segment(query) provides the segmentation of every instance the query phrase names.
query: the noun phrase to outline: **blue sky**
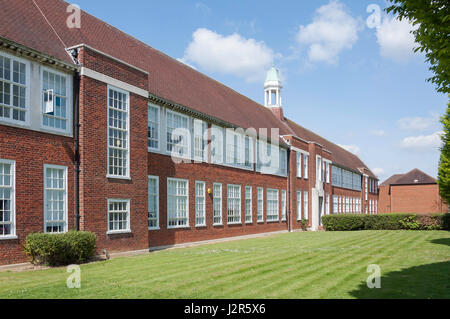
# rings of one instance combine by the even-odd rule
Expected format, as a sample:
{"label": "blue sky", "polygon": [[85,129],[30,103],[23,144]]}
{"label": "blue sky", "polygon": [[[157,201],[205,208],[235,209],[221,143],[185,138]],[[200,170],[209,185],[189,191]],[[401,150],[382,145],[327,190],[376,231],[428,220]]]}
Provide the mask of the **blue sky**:
{"label": "blue sky", "polygon": [[434,85],[425,81],[431,75],[423,55],[412,53],[413,41],[408,22],[400,22],[382,12],[378,21],[376,11],[367,12],[368,5],[377,5],[382,9],[386,7],[386,1],[327,0],[323,1],[283,1],[277,2],[261,0],[229,1],[208,0],[198,1],[177,0],[157,1],[126,1],[118,0],[100,1],[76,0],[81,8],[168,55],[180,60],[258,102],[263,104],[263,84],[265,71],[273,64],[281,70],[284,85],[283,102],[285,115],[309,129],[354,152],[383,180],[395,173],[404,173],[416,167],[436,178],[439,155],[439,134],[443,130],[438,118],[445,110],[448,99],[445,95],[436,93]]}

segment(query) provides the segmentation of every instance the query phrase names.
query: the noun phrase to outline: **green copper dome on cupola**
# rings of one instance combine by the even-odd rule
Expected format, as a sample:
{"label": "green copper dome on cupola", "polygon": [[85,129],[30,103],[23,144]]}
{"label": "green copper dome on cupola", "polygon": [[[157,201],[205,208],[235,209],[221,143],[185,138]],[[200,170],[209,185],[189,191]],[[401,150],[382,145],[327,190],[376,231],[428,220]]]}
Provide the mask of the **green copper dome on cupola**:
{"label": "green copper dome on cupola", "polygon": [[274,67],[273,67],[267,72],[266,81],[267,82],[272,82],[276,81],[281,82],[279,71],[279,70]]}

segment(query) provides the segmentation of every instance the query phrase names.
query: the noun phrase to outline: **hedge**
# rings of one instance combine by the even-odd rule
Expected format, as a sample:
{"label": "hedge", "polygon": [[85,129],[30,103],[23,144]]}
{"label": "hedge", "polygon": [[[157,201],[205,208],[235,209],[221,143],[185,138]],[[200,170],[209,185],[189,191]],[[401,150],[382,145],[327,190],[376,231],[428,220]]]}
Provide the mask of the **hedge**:
{"label": "hedge", "polygon": [[382,214],[372,215],[350,214],[341,214],[339,215],[327,215],[322,217],[322,222],[325,230],[330,231],[342,231],[365,230],[450,230],[450,214]]}
{"label": "hedge", "polygon": [[70,232],[58,234],[38,233],[31,233],[27,236],[25,246],[25,251],[32,259],[31,263],[38,264],[45,264],[51,266],[67,265],[86,262],[94,255],[96,247],[96,235],[90,232],[84,232],[68,231]]}

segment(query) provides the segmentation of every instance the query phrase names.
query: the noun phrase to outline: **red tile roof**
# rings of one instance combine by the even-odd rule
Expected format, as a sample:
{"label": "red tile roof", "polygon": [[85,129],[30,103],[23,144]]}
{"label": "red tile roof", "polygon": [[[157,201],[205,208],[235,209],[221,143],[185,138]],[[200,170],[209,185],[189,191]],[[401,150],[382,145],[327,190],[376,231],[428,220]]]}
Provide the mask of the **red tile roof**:
{"label": "red tile roof", "polygon": [[149,74],[149,92],[159,97],[244,128],[280,128],[280,135],[294,134],[303,139],[321,144],[333,153],[334,162],[353,169],[367,168],[358,157],[312,132],[289,120],[287,124],[282,123],[273,115],[271,111],[254,101],[134,38],[82,10],[81,17],[81,29],[69,29],[66,24],[68,3],[60,0],[0,0],[0,36],[47,54],[67,62],[72,62],[65,49],[69,47],[84,44],[141,69],[146,70]]}
{"label": "red tile roof", "polygon": [[420,170],[416,168],[405,174],[397,174],[392,176],[382,183],[381,186],[394,185],[410,185],[431,184],[435,184],[438,182],[434,178],[428,175]]}

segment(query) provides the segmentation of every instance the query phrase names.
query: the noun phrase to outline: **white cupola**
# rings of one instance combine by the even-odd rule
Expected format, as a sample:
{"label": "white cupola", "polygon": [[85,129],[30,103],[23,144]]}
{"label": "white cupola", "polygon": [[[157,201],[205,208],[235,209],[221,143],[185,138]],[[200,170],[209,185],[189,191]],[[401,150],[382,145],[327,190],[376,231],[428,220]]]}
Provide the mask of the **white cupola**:
{"label": "white cupola", "polygon": [[281,91],[282,87],[280,77],[279,70],[273,67],[267,72],[267,76],[264,85],[264,89],[265,93],[264,102],[266,107],[282,107],[282,102]]}

